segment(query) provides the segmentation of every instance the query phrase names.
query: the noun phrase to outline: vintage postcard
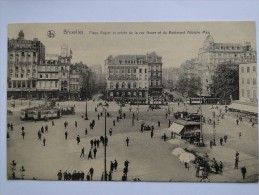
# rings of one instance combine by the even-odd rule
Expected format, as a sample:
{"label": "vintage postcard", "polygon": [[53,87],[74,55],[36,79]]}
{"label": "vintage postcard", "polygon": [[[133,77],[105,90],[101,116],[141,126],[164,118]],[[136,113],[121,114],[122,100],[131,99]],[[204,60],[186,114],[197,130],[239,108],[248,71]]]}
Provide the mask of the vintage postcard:
{"label": "vintage postcard", "polygon": [[169,22],[121,23],[46,23],[8,24],[7,97],[7,179],[12,180],[51,180],[74,181],[135,181],[180,182],[258,182],[258,131],[257,58],[255,22],[250,21],[234,22]]}

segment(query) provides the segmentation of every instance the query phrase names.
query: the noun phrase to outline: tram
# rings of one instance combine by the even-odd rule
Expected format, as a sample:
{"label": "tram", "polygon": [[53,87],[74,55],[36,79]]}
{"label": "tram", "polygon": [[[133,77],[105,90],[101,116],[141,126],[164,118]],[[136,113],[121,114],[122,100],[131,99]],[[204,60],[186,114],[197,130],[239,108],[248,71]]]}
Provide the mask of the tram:
{"label": "tram", "polygon": [[59,118],[61,117],[61,113],[60,108],[56,107],[52,108],[42,108],[36,109],[34,110],[34,114],[33,116],[34,120],[46,120],[50,119]]}

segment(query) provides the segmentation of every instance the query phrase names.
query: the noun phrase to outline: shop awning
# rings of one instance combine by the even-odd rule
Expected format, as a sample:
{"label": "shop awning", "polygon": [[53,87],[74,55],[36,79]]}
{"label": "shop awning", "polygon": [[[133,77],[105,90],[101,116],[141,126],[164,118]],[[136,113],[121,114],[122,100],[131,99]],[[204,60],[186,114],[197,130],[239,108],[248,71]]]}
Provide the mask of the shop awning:
{"label": "shop awning", "polygon": [[180,134],[184,127],[185,126],[175,123],[173,123],[168,129],[169,131],[175,133],[176,134]]}
{"label": "shop awning", "polygon": [[240,111],[254,113],[258,114],[258,107],[253,105],[248,105],[237,103],[233,103],[227,107],[230,109],[238,110]]}

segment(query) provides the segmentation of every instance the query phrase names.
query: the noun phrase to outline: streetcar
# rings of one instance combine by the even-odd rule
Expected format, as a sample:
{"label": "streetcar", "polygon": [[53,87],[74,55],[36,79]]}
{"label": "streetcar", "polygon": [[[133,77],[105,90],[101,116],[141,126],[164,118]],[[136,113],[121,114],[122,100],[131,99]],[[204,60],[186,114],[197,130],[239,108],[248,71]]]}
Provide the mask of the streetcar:
{"label": "streetcar", "polygon": [[213,104],[217,105],[215,104],[219,104],[223,103],[221,99],[222,98],[213,98],[203,97],[201,98],[197,97],[193,98],[195,97],[191,97],[186,99],[188,100],[186,101],[187,103],[192,105],[193,104]]}
{"label": "streetcar", "polygon": [[59,107],[56,107],[52,108],[39,108],[34,110],[34,120],[46,120],[50,119],[59,118],[61,117],[61,112]]}
{"label": "streetcar", "polygon": [[34,119],[34,112],[37,107],[30,107],[28,108],[22,109],[20,112],[20,118],[21,120],[25,120]]}

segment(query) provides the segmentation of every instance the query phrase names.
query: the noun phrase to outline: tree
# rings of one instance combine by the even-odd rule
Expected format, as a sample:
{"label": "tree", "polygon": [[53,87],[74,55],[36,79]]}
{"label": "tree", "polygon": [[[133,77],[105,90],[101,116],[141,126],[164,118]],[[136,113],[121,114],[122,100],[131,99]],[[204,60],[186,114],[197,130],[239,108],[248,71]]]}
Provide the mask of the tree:
{"label": "tree", "polygon": [[177,91],[180,92],[183,97],[186,92],[189,98],[190,97],[194,97],[198,95],[199,94],[198,92],[201,88],[201,81],[200,77],[192,77],[188,78],[187,75],[184,74],[178,81],[176,85],[177,85]]}
{"label": "tree", "polygon": [[231,96],[233,100],[235,100],[239,99],[239,67],[237,64],[225,63],[217,66],[214,76],[212,78],[212,88],[214,95],[214,97],[224,99],[224,100],[229,99],[230,99]]}

